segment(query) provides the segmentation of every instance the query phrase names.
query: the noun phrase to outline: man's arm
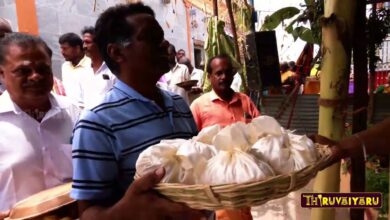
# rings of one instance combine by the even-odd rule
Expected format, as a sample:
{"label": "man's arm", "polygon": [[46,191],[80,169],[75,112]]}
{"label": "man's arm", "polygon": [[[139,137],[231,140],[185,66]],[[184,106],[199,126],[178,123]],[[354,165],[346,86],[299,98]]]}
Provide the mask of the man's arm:
{"label": "man's arm", "polygon": [[333,160],[331,161],[336,162],[343,158],[348,157],[355,157],[363,155],[363,143],[365,147],[368,154],[381,155],[386,155],[386,156],[390,154],[390,118],[388,118],[383,121],[368,129],[343,139],[337,143],[326,138],[322,136],[317,135],[311,138],[316,142],[331,145],[332,154]]}
{"label": "man's arm", "polygon": [[363,151],[362,144],[364,144],[366,148],[367,153],[369,154],[382,155],[386,155],[390,154],[390,118],[388,118],[383,121],[370,128],[365,131],[360,132],[356,135],[353,135],[342,140],[337,144],[341,149],[345,149],[347,156],[356,156],[361,155]]}

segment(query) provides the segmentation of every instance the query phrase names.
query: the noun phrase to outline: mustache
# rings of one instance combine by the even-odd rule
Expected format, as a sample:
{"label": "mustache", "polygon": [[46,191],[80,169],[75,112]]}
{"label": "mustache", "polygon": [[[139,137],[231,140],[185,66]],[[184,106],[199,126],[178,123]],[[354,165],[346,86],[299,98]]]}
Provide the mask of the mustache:
{"label": "mustache", "polygon": [[217,83],[221,84],[229,84],[229,81],[227,80],[222,80]]}
{"label": "mustache", "polygon": [[45,87],[47,83],[45,81],[41,80],[42,81],[28,81],[22,85],[24,86],[22,87]]}

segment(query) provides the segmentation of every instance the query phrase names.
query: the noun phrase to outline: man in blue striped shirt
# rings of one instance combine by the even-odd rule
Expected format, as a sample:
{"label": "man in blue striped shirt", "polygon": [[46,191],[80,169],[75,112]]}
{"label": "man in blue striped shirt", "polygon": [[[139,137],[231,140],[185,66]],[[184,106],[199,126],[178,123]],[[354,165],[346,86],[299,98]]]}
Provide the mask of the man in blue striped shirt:
{"label": "man in blue striped shirt", "polygon": [[164,171],[158,171],[155,177],[149,177],[140,181],[148,183],[142,186],[139,182],[131,186],[135,172],[135,163],[140,153],[147,148],[163,139],[182,138],[190,138],[198,132],[190,110],[185,101],[178,95],[161,90],[156,87],[156,83],[163,73],[169,71],[167,48],[169,44],[164,38],[164,32],[154,17],[154,11],[141,3],[115,6],[102,13],[96,23],[96,34],[95,39],[106,63],[113,73],[117,75],[118,79],[112,90],[108,92],[102,103],[91,109],[86,110],[75,127],[73,141],[73,185],[71,196],[79,201],[79,207],[82,219],[152,219],[170,217],[177,218],[186,216],[191,211],[183,206],[158,197],[151,189],[155,183],[159,181]]}

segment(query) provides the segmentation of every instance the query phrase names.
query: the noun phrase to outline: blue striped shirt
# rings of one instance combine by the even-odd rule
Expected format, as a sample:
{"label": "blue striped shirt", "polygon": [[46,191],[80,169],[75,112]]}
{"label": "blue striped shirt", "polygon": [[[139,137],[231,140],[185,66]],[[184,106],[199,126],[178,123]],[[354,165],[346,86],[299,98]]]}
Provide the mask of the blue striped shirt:
{"label": "blue striped shirt", "polygon": [[162,109],[152,101],[144,97],[118,79],[112,90],[108,92],[101,104],[84,112],[74,129],[73,140],[73,183],[71,197],[78,200],[99,200],[115,197],[120,198],[124,193],[133,180],[135,173],[135,163],[140,153],[151,145],[158,143],[163,139],[183,138],[188,139],[195,135],[197,131],[195,123],[190,110],[185,101],[178,95],[161,90],[164,100],[165,109]]}

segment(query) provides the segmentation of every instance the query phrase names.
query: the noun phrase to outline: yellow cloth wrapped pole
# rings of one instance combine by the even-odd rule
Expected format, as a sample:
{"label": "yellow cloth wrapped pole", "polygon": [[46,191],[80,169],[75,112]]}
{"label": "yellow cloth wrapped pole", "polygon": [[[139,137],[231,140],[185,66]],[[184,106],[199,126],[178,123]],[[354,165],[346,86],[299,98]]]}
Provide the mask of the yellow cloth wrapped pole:
{"label": "yellow cloth wrapped pole", "polygon": [[[319,124],[319,134],[334,140],[340,140],[344,133],[344,125],[345,119],[343,114],[346,106],[347,100],[351,58],[351,52],[356,2],[353,0],[325,0],[325,8],[324,17],[322,20],[322,43],[321,47],[323,56],[322,63],[320,93]],[[340,164],[338,163],[319,173],[315,179],[314,192],[338,192],[340,185]],[[335,209],[312,209],[311,216],[311,220],[335,220]]]}

